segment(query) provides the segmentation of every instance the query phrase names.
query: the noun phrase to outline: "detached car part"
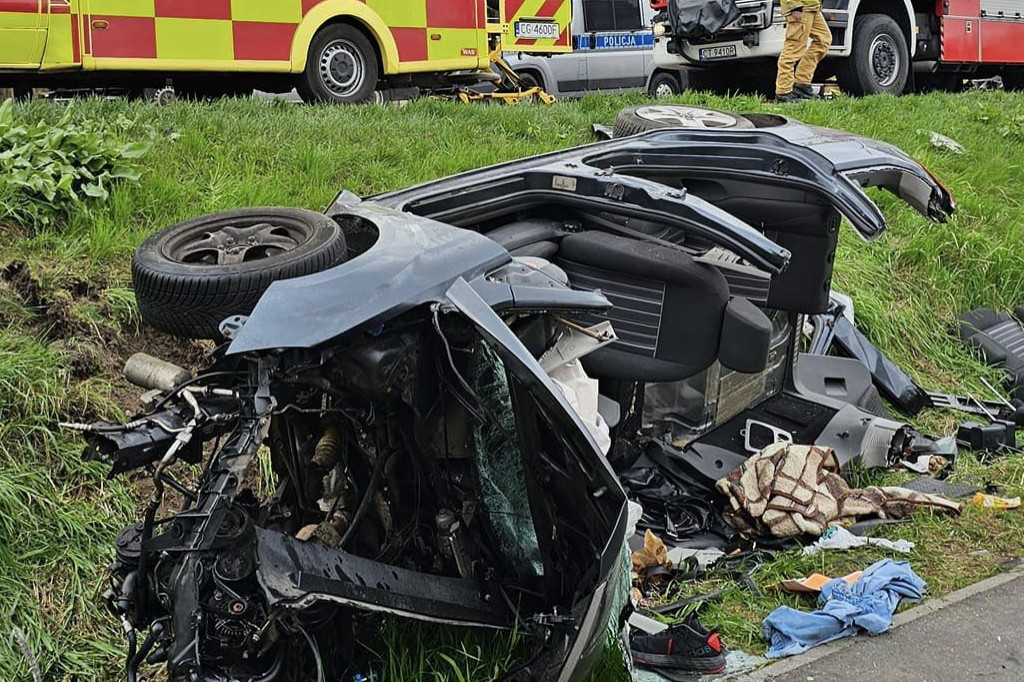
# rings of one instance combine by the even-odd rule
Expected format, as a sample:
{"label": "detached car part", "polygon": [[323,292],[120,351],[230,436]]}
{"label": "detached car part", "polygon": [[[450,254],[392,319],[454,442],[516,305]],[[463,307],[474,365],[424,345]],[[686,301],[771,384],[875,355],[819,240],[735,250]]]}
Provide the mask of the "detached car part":
{"label": "detached car part", "polygon": [[815,336],[812,342],[813,352],[824,354],[833,348],[842,356],[852,358],[860,362],[870,371],[873,382],[883,396],[908,415],[913,416],[931,404],[928,394],[894,362],[874,345],[867,338],[844,313],[845,305],[833,296],[828,312],[814,317]]}
{"label": "detached car part", "polygon": [[1019,308],[1016,312],[1016,316],[985,308],[979,308],[960,315],[958,323],[959,337],[970,347],[977,350],[987,364],[1002,368],[1006,374],[1005,382],[1013,398],[1024,400],[1024,322],[1024,308]]}

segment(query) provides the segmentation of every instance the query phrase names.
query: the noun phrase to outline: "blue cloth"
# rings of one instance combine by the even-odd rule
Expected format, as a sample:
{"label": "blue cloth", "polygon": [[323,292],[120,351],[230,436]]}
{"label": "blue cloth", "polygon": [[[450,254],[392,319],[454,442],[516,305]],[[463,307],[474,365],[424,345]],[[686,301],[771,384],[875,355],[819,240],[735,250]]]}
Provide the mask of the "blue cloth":
{"label": "blue cloth", "polygon": [[819,598],[819,610],[809,613],[782,606],[771,612],[762,623],[763,636],[771,642],[766,657],[777,658],[799,654],[817,645],[856,634],[861,630],[877,635],[890,627],[893,613],[902,599],[921,599],[926,583],[913,572],[907,562],[895,562],[889,559],[872,564],[852,586],[841,579],[834,579],[823,586]]}

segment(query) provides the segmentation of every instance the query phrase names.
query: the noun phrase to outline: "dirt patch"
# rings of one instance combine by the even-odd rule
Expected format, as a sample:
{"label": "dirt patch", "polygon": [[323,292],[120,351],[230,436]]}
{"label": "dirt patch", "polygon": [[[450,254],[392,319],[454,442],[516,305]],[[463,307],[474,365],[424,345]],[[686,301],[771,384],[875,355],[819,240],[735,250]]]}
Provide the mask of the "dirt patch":
{"label": "dirt patch", "polygon": [[[59,350],[64,360],[63,364],[73,382],[83,382],[99,379],[109,387],[109,398],[129,416],[140,409],[139,397],[141,390],[128,384],[121,375],[124,364],[132,354],[143,352],[193,370],[202,366],[213,345],[207,342],[176,338],[145,327],[121,327],[104,302],[103,294],[109,283],[103,279],[88,281],[77,278],[49,290],[43,286],[25,261],[13,261],[0,270],[0,286],[7,290],[28,309],[29,316],[22,321]],[[96,406],[89,404],[78,417],[89,420],[112,416],[95,414]],[[87,308],[94,312],[87,317],[81,312]]]}
{"label": "dirt patch", "polygon": [[47,305],[43,297],[39,283],[32,275],[27,262],[18,260],[11,262],[0,271],[0,281],[7,285],[28,308],[39,308]]}
{"label": "dirt patch", "polygon": [[128,383],[122,376],[123,367],[129,358],[136,353],[143,352],[193,371],[203,366],[212,347],[204,342],[173,337],[143,326],[140,330],[116,330],[110,338],[77,336],[72,340],[64,342],[68,347],[69,369],[79,381],[97,377],[105,379],[110,383],[110,397],[128,416],[140,411],[141,405],[139,398],[143,390]]}

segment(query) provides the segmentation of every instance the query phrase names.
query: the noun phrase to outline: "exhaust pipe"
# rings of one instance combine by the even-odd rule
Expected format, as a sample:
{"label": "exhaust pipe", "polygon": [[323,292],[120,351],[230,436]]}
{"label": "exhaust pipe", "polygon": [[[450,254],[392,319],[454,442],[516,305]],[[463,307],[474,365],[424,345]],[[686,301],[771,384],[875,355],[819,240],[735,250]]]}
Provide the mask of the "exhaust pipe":
{"label": "exhaust pipe", "polygon": [[144,353],[136,353],[129,358],[124,367],[123,376],[132,384],[147,390],[158,390],[162,392],[169,392],[182,383],[192,378],[191,372],[172,363],[165,361]]}

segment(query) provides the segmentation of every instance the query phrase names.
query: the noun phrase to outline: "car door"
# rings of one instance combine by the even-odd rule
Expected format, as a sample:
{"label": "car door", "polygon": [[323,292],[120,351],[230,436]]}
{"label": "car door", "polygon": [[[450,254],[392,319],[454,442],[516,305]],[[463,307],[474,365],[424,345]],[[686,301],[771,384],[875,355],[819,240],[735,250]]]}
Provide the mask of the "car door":
{"label": "car door", "polygon": [[40,66],[46,39],[47,19],[45,4],[48,0],[6,0],[0,4],[0,67],[36,68]]}
{"label": "car door", "polygon": [[645,52],[652,49],[653,35],[651,27],[644,24],[641,9],[641,0],[582,0],[584,19],[584,33],[578,42],[587,55],[587,90],[620,91],[646,87]]}

